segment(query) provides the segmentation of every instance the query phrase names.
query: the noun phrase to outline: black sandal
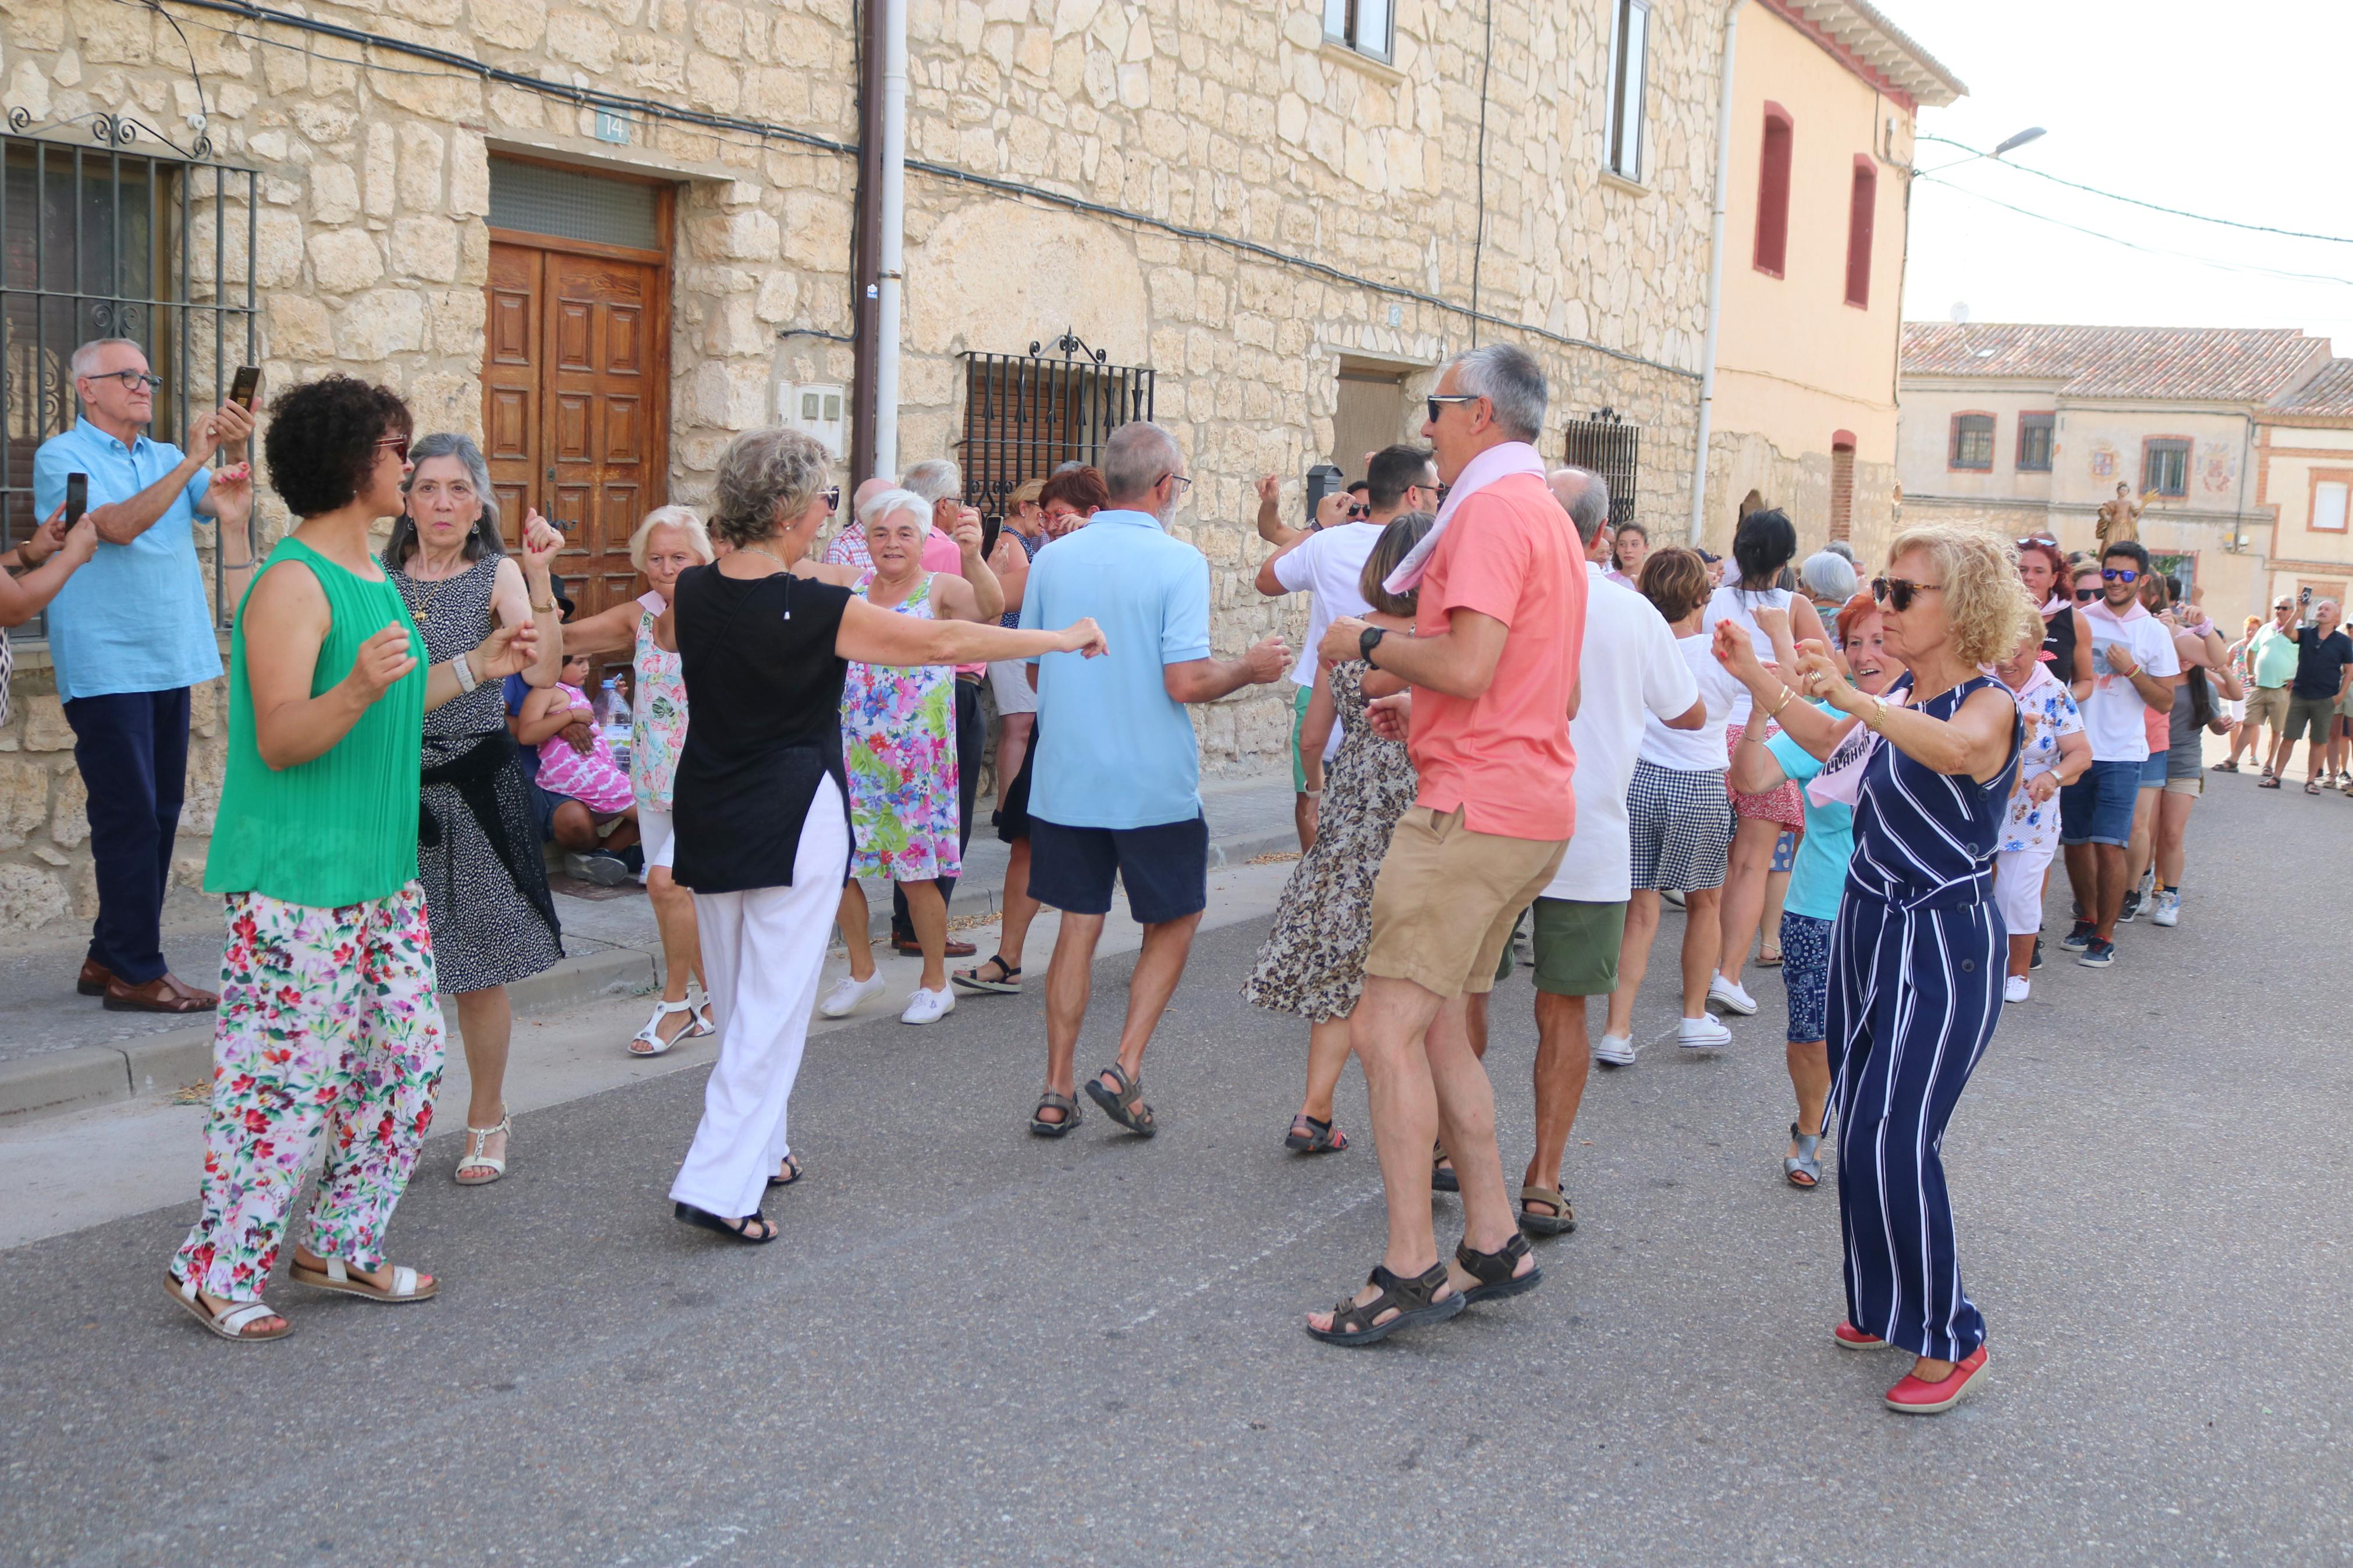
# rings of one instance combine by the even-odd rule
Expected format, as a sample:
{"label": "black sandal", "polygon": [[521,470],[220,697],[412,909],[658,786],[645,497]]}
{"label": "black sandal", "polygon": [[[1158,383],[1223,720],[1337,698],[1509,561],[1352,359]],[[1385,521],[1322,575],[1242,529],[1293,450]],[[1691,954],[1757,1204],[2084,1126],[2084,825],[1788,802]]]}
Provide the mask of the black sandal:
{"label": "black sandal", "polygon": [[802,1178],[803,1171],[797,1156],[787,1153],[781,1163],[783,1168],[788,1174],[772,1175],[768,1178],[767,1186],[772,1189],[790,1186]]}
{"label": "black sandal", "polygon": [[1312,1154],[1345,1151],[1349,1145],[1348,1138],[1329,1121],[1320,1121],[1303,1113],[1294,1117],[1285,1140],[1285,1147],[1298,1153]]}
{"label": "black sandal", "polygon": [[1432,1192],[1454,1194],[1460,1191],[1458,1175],[1441,1142],[1434,1146],[1431,1176]]}
{"label": "black sandal", "polygon": [[[1435,1292],[1449,1288],[1449,1271],[1442,1262],[1414,1279],[1403,1279],[1381,1265],[1372,1270],[1367,1280],[1380,1291],[1372,1300],[1361,1304],[1346,1299],[1335,1304],[1330,1327],[1321,1331],[1309,1324],[1306,1331],[1324,1342],[1348,1347],[1371,1345],[1399,1329],[1448,1320],[1459,1314],[1468,1303],[1463,1291],[1452,1290],[1441,1299]],[[1374,1321],[1394,1309],[1398,1315],[1382,1321]]]}
{"label": "black sandal", "polygon": [[[955,985],[978,993],[1002,994],[1019,994],[1019,977],[1022,972],[1020,966],[1010,963],[1002,953],[997,953],[974,968],[954,972],[950,977]],[[1000,972],[995,980],[985,978],[983,972],[993,963]]]}
{"label": "black sandal", "polygon": [[1525,1236],[1515,1232],[1502,1249],[1490,1253],[1469,1248],[1467,1242],[1458,1246],[1455,1261],[1480,1283],[1461,1293],[1468,1303],[1514,1296],[1535,1288],[1543,1279],[1541,1267],[1533,1267],[1524,1275],[1514,1273],[1520,1258],[1531,1256],[1532,1249]]}
{"label": "black sandal", "polygon": [[[1113,1120],[1140,1136],[1149,1138],[1155,1135],[1156,1127],[1151,1109],[1141,1100],[1139,1081],[1129,1078],[1121,1067],[1115,1063],[1092,1078],[1085,1086],[1086,1091]],[[1102,1080],[1106,1074],[1115,1079],[1118,1086],[1115,1091],[1105,1088]]]}
{"label": "black sandal", "polygon": [[[720,1233],[745,1245],[764,1245],[776,1239],[780,1233],[779,1228],[758,1211],[733,1221],[679,1201],[675,1205],[675,1217],[691,1225]],[[755,1226],[761,1228],[756,1235],[753,1230]]]}
{"label": "black sandal", "polygon": [[[1050,1138],[1060,1138],[1077,1126],[1082,1119],[1078,1105],[1073,1098],[1049,1090],[1042,1094],[1029,1121],[1029,1130],[1033,1135]],[[1049,1109],[1054,1109],[1062,1111],[1062,1120],[1058,1121],[1042,1121],[1042,1112]]]}

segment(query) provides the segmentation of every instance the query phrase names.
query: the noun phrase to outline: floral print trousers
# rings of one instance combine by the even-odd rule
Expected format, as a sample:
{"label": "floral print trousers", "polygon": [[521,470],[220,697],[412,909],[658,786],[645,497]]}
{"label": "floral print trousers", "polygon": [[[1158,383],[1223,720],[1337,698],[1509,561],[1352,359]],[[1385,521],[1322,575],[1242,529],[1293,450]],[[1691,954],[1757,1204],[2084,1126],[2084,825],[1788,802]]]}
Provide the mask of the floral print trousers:
{"label": "floral print trousers", "polygon": [[228,935],[216,1029],[214,1079],[200,1217],[173,1261],[172,1273],[216,1297],[244,1303],[260,1299],[322,1126],[332,1131],[309,1225],[309,1247],[368,1270],[383,1266],[382,1234],[411,1173],[430,1120],[444,1056],[444,1030],[435,995],[435,967],[423,889],[413,880],[393,896],[333,909],[288,903],[252,892],[227,898]]}

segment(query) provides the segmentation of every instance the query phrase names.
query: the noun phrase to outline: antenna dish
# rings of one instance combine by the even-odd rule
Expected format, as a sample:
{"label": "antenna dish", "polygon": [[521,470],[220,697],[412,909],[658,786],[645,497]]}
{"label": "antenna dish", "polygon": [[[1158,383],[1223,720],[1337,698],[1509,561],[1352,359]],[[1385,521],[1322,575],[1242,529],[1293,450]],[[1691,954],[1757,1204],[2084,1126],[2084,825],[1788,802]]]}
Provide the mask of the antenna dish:
{"label": "antenna dish", "polygon": [[1950,320],[1957,324],[1967,324],[1970,319],[1970,308],[1966,301],[1955,300],[1949,308],[1948,314]]}

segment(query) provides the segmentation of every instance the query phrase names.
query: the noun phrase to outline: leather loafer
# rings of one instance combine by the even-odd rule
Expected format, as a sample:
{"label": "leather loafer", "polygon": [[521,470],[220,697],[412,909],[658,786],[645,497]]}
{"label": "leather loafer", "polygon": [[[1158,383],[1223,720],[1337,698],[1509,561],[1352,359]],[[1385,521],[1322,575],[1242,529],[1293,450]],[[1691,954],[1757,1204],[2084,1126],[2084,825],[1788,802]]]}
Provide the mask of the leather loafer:
{"label": "leather loafer", "polygon": [[112,972],[94,959],[86,959],[79,974],[76,988],[79,994],[85,996],[102,996],[114,978]]}
{"label": "leather loafer", "polygon": [[[969,942],[950,938],[944,942],[944,956],[951,959],[975,956],[976,952],[976,945]],[[903,938],[893,936],[892,945],[895,953],[907,956],[922,956],[921,942],[913,938]]]}
{"label": "leather loafer", "polygon": [[1951,1408],[1983,1374],[1989,1360],[1983,1343],[1970,1356],[1957,1363],[1951,1373],[1936,1383],[1928,1383],[1909,1373],[1886,1392],[1885,1402],[1888,1407],[1900,1413],[1920,1415],[1939,1414]]}
{"label": "leather loafer", "polygon": [[101,1005],[107,1010],[177,1015],[213,1011],[218,1006],[215,994],[180,986],[168,974],[142,984],[132,984],[116,976],[111,976],[106,985]]}
{"label": "leather loafer", "polygon": [[1833,1330],[1833,1339],[1840,1347],[1853,1351],[1874,1352],[1893,1348],[1889,1342],[1861,1331],[1849,1322],[1842,1321]]}

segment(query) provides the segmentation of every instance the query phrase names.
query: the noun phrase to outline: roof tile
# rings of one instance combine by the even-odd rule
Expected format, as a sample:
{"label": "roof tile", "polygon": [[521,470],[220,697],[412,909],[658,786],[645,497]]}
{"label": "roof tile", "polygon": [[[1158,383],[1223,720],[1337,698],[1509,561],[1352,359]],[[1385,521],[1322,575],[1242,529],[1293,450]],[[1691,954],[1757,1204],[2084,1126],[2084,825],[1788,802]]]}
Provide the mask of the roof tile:
{"label": "roof tile", "polygon": [[2303,387],[2329,360],[2329,342],[2292,329],[2137,328],[2054,324],[1906,322],[1901,367],[1905,375],[2059,381],[2066,394],[2085,397],[2143,397],[2176,400],[2265,403]]}

